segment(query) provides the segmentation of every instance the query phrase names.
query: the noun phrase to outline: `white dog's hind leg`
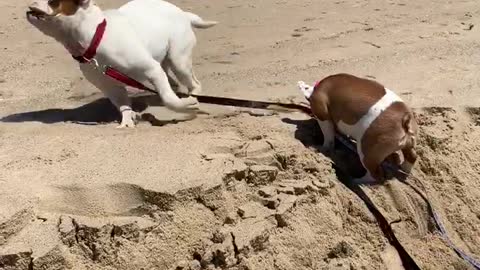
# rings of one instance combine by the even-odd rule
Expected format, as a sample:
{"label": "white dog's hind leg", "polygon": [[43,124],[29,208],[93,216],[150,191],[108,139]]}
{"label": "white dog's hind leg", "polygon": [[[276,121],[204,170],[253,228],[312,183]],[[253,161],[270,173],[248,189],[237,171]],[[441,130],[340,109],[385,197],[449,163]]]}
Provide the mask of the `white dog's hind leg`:
{"label": "white dog's hind leg", "polygon": [[163,60],[161,64],[162,68],[167,75],[169,83],[171,87],[174,92],[178,92],[180,87],[176,80],[169,74],[169,72],[171,69],[171,64],[168,58],[167,58]]}
{"label": "white dog's hind leg", "polygon": [[200,81],[196,77],[193,71],[192,56],[194,48],[196,44],[196,38],[194,33],[190,28],[182,39],[173,39],[170,44],[170,47],[168,53],[168,59],[171,64],[171,67],[175,75],[180,82],[188,88],[188,94],[201,94],[202,88]]}
{"label": "white dog's hind leg", "polygon": [[177,112],[192,113],[199,109],[199,103],[195,98],[191,97],[180,99],[173,91],[169,83],[167,75],[158,63],[155,67],[148,71],[146,75],[149,80],[154,86],[155,89],[159,94],[165,106],[170,109]]}
{"label": "white dog's hind leg", "polygon": [[188,94],[200,94],[202,90],[201,84],[194,74],[192,65],[191,48],[189,53],[183,52],[183,54],[177,53],[172,53],[170,57],[170,61],[172,62],[172,69],[178,80],[188,88]]}

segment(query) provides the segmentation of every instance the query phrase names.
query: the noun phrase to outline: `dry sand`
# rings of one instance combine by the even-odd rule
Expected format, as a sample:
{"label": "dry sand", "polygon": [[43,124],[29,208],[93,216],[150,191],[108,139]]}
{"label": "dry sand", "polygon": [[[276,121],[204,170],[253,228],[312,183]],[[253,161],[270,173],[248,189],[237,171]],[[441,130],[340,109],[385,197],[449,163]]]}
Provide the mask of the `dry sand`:
{"label": "dry sand", "polygon": [[[115,130],[117,114],[99,92],[83,80],[77,66],[64,49],[29,25],[23,17],[27,0],[13,1],[2,0],[0,7],[0,269],[358,269],[402,269],[397,256],[363,202],[343,184],[336,175],[331,159],[316,151],[313,146],[321,140],[317,124],[298,112],[256,117],[230,107],[203,106],[211,115],[160,127],[143,122],[135,129]],[[221,21],[215,28],[199,31],[194,66],[207,94],[266,100],[303,100],[295,87],[296,80],[313,81],[335,72],[348,72],[377,79],[398,93],[417,110],[421,127],[420,160],[412,173],[422,180],[453,241],[476,259],[480,259],[480,78],[480,6],[477,0],[454,1],[436,0],[399,1],[367,0],[328,1],[286,0],[203,1],[184,0],[173,2],[185,9],[191,9],[205,18]],[[434,229],[423,202],[409,187],[396,180],[379,186],[363,187],[391,222],[400,240],[423,269],[470,269],[446,244]],[[156,105],[146,110],[164,121],[173,115]],[[354,157],[338,149],[339,166]],[[99,1],[102,7],[116,7],[119,1]]]}

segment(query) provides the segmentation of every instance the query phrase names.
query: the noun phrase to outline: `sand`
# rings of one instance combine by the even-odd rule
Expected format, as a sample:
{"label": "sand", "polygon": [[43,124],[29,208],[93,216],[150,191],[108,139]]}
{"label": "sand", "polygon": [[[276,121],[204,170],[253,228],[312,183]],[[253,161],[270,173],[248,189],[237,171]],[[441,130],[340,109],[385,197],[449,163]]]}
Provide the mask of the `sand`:
{"label": "sand", "polygon": [[[209,115],[165,125],[143,121],[135,129],[117,130],[118,114],[99,92],[82,78],[77,65],[60,45],[44,36],[26,22],[24,14],[28,1],[0,1],[0,269],[388,269],[403,269],[397,254],[362,201],[344,185],[335,168],[350,172],[349,162],[356,158],[339,146],[332,159],[314,149],[322,139],[315,121],[298,112],[259,115],[238,108],[202,105]],[[214,29],[197,31],[198,45],[195,51],[195,68],[206,94],[262,100],[304,101],[295,86],[298,80],[312,82],[332,73],[345,72],[376,79],[395,91],[415,109],[420,123],[419,161],[412,174],[422,181],[453,242],[480,261],[480,118],[479,25],[480,7],[476,0],[454,1],[281,1],[277,0],[215,1],[182,0],[173,2],[208,19],[221,21]],[[423,269],[472,269],[452,251],[434,228],[423,200],[408,186],[395,180],[379,185],[362,187],[389,220],[401,242]],[[159,107],[157,98],[136,98],[136,103],[151,105],[144,111],[161,120],[184,119]],[[101,7],[114,7],[125,1],[99,0]]]}

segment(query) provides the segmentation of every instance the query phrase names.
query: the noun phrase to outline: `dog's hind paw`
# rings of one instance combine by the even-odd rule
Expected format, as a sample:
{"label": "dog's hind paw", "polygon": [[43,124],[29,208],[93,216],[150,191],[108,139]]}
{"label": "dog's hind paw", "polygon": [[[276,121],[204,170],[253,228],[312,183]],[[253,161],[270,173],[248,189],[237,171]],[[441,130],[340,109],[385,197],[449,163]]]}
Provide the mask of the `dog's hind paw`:
{"label": "dog's hind paw", "polygon": [[183,107],[186,112],[194,112],[199,110],[200,108],[199,103],[197,99],[191,96],[190,97],[184,98],[181,99],[181,100]]}

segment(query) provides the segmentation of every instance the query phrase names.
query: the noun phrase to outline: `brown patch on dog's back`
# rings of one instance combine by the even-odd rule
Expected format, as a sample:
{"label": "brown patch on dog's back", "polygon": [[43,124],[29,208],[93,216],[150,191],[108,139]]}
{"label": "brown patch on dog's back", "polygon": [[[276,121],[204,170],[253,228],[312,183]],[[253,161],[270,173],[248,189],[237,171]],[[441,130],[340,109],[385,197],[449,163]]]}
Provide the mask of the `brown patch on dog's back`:
{"label": "brown patch on dog's back", "polygon": [[75,14],[79,7],[78,2],[77,0],[56,0],[49,2],[49,6],[52,8],[54,16],[59,14],[67,16],[70,16]]}
{"label": "brown patch on dog's back", "polygon": [[[360,118],[367,113],[372,106],[386,94],[384,86],[374,81],[357,77],[349,74],[342,73],[326,77],[318,83],[314,90],[310,99],[312,110],[318,118],[328,114],[335,124],[341,121],[350,125],[357,123]],[[323,121],[328,119],[319,119]]]}

